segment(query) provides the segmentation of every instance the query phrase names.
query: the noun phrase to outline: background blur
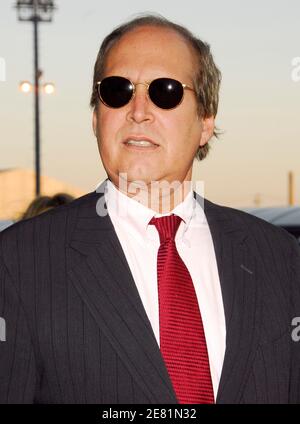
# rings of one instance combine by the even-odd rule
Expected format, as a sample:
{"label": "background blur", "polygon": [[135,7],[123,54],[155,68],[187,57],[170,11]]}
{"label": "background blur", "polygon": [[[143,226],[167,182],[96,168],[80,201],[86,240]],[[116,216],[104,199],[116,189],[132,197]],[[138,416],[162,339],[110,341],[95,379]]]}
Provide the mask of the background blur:
{"label": "background blur", "polygon": [[[93,66],[102,38],[118,24],[135,14],[147,11],[158,12],[168,18],[186,26],[211,45],[215,60],[223,75],[217,126],[225,132],[219,140],[213,141],[210,154],[204,161],[195,163],[194,179],[205,181],[205,196],[214,202],[235,207],[288,205],[288,172],[293,170],[295,178],[295,202],[300,204],[300,68],[295,65],[300,55],[300,0],[266,0],[262,1],[214,0],[209,1],[189,0],[182,2],[152,0],[151,5],[146,0],[120,2],[115,0],[105,2],[98,0],[73,1],[69,0],[56,0],[57,7],[51,23],[39,24],[40,67],[43,72],[43,81],[52,81],[57,89],[53,95],[41,95],[41,158],[42,174],[51,181],[57,181],[61,190],[69,191],[76,195],[92,191],[105,176],[91,127],[91,112],[89,105]],[[33,94],[20,93],[18,86],[21,80],[33,80],[33,24],[18,22],[13,0],[0,0],[0,56],[6,63],[6,81],[0,81],[0,198],[7,186],[7,178],[1,181],[1,170],[16,169],[19,179],[25,181],[24,171],[28,178],[34,166],[34,137]]]}

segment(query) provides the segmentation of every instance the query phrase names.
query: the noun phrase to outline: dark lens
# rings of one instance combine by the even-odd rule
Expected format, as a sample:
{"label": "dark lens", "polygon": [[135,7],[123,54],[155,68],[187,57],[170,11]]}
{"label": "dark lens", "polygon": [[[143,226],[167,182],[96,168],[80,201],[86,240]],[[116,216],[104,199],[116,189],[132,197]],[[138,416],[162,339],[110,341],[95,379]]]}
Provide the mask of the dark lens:
{"label": "dark lens", "polygon": [[149,87],[149,95],[154,104],[161,108],[166,109],[170,109],[174,108],[181,102],[183,95],[183,89],[182,84],[178,81],[173,79],[167,78],[160,78],[152,81]]}
{"label": "dark lens", "polygon": [[133,87],[130,81],[124,77],[113,76],[104,78],[99,86],[99,91],[100,99],[108,106],[114,108],[118,108],[123,106],[127,104],[130,100],[132,96],[133,91]]}

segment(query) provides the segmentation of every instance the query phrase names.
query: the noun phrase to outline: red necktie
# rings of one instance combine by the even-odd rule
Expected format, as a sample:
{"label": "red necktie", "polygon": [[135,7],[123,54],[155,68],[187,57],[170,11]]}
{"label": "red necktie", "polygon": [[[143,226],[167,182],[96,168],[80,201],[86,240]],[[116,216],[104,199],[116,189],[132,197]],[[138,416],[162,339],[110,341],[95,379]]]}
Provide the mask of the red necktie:
{"label": "red necktie", "polygon": [[157,263],[159,304],[160,338],[160,348],[179,403],[184,404],[214,403],[214,397],[206,343],[202,320],[193,283],[189,272],[179,255],[175,243],[175,236],[181,221],[180,217],[173,215],[150,219],[150,224],[155,225],[160,237],[160,244]]}

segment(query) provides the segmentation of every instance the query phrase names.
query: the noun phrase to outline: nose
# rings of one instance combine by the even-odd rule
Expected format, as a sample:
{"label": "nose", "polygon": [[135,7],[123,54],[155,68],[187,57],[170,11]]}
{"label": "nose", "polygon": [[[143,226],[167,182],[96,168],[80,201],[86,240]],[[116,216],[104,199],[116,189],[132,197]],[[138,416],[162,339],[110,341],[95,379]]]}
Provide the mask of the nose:
{"label": "nose", "polygon": [[148,98],[147,89],[147,85],[143,83],[139,83],[135,85],[135,94],[133,98],[129,104],[129,110],[127,116],[127,120],[133,121],[137,123],[141,123],[146,121],[151,122],[153,119],[152,107],[150,99]]}

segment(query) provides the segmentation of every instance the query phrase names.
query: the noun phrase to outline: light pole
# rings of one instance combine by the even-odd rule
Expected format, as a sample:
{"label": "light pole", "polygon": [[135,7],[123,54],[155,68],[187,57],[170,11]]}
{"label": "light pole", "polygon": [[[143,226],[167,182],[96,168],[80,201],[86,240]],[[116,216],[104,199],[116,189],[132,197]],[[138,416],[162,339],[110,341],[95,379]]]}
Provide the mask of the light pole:
{"label": "light pole", "polygon": [[35,135],[35,164],[36,188],[35,190],[36,196],[40,196],[40,177],[41,173],[40,160],[40,114],[39,101],[40,83],[39,83],[41,72],[39,69],[39,64],[38,31],[38,26],[39,22],[51,22],[53,13],[56,8],[53,0],[20,0],[16,2],[15,6],[17,10],[19,21],[28,21],[33,22],[34,48],[34,113]]}
{"label": "light pole", "polygon": [[[19,87],[20,91],[26,94],[32,91],[33,87],[30,81],[25,80],[20,82]],[[42,91],[46,94],[53,94],[55,91],[55,87],[54,83],[50,82],[48,82],[42,84]]]}

